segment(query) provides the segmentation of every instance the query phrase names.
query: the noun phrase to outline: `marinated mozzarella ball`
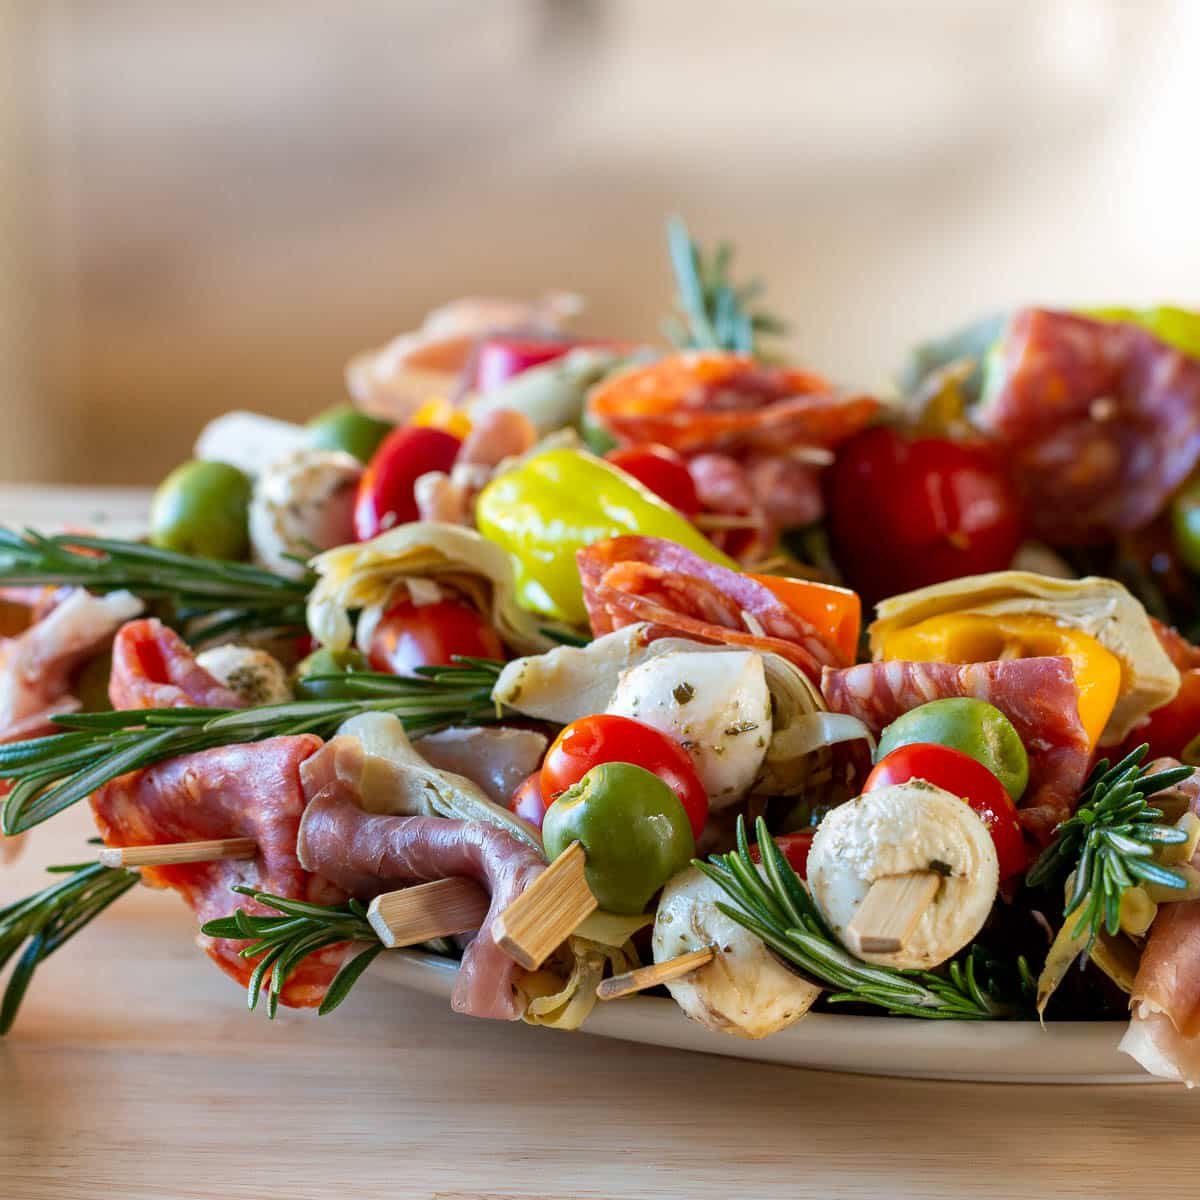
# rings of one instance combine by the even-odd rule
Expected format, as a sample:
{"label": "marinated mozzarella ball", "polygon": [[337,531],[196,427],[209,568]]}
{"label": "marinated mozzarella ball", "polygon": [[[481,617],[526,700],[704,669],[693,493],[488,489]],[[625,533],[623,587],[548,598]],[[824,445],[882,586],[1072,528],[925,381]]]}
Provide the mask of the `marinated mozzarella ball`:
{"label": "marinated mozzarella ball", "polygon": [[306,560],[318,552],[353,541],[353,509],[362,466],[354,457],[342,451],[301,450],[271,465],[257,478],[250,506],[249,531],[255,558],[270,569],[292,578],[302,578],[304,567],[293,559]]}
{"label": "marinated mozzarella ball", "polygon": [[283,667],[272,655],[260,649],[226,643],[198,654],[196,662],[218,681],[242,698],[250,706],[286,702],[293,698],[287,674]]}
{"label": "marinated mozzarella ball", "polygon": [[773,731],[771,700],[761,656],[751,651],[720,652],[676,651],[646,661],[624,671],[606,711],[640,720],[675,738],[689,751],[714,810],[725,808],[744,797],[761,769]]}
{"label": "marinated mozzarella ball", "polygon": [[786,968],[767,949],[763,942],[716,908],[717,901],[730,902],[725,893],[698,870],[691,868],[674,877],[665,887],[657,911],[653,936],[654,961],[661,962],[710,946],[717,952],[712,963],[665,984],[686,1015],[713,1030],[750,1039],[763,1038],[801,1019],[814,1002],[821,990]]}
{"label": "marinated mozzarella ball", "polygon": [[807,876],[811,895],[836,936],[849,948],[846,931],[875,880],[930,870],[942,877],[935,896],[899,952],[860,954],[865,961],[902,969],[929,969],[949,959],[977,936],[995,901],[999,880],[998,861],[992,838],[983,822],[964,801],[922,780],[876,789],[828,812],[816,831],[808,859]]}

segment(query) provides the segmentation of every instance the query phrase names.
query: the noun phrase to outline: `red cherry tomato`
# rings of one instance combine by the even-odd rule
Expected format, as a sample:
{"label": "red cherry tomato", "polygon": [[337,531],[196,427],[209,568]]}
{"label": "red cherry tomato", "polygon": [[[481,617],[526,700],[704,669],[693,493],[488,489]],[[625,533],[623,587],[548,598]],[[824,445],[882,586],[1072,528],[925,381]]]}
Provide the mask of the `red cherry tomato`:
{"label": "red cherry tomato", "polygon": [[607,461],[635,478],[661,499],[686,516],[692,516],[700,511],[701,505],[685,459],[671,448],[653,443],[641,443],[613,450],[605,455]]}
{"label": "red cherry tomato", "polygon": [[413,487],[417,478],[426,472],[451,470],[461,445],[460,440],[445,431],[430,427],[406,427],[394,430],[387,435],[371,459],[359,482],[354,512],[354,528],[357,541],[366,541],[391,528],[417,519],[418,513]]}
{"label": "red cherry tomato", "polygon": [[492,337],[484,340],[477,349],[475,386],[477,391],[485,393],[528,369],[554,360],[567,354],[576,343],[570,340],[543,339],[514,337]]}
{"label": "red cherry tomato", "polygon": [[[1185,760],[1184,750],[1200,736],[1200,669],[1180,670],[1181,688],[1170,702],[1151,712],[1143,723],[1136,726],[1121,745],[1112,751],[1104,752],[1114,762],[1146,742],[1150,745],[1146,761],[1165,756]],[[1188,761],[1194,761],[1189,754]]]}
{"label": "red cherry tomato", "polygon": [[535,828],[541,830],[547,806],[543,798],[541,787],[541,773],[538,769],[525,779],[517,788],[510,799],[509,808],[517,816],[523,819]]}
{"label": "red cherry tomato", "polygon": [[504,657],[503,645],[499,637],[474,608],[462,601],[445,598],[435,603],[418,605],[407,599],[394,604],[384,613],[372,633],[367,656],[372,669],[399,675],[411,674],[417,666],[451,665],[454,655],[499,659]]}
{"label": "red cherry tomato", "polygon": [[[801,879],[807,879],[807,863],[815,830],[808,829],[776,837],[773,840],[785,859]],[[750,858],[755,862],[761,862],[761,851],[756,843],[750,847]]]}
{"label": "red cherry tomato", "polygon": [[1023,837],[1016,815],[1016,807],[1008,793],[997,777],[977,760],[960,751],[934,743],[915,743],[898,748],[884,757],[870,773],[863,788],[864,793],[883,787],[921,779],[963,799],[982,820],[992,836],[998,858],[1000,879],[1006,879],[1023,872],[1027,865],[1027,855]]}
{"label": "red cherry tomato", "polygon": [[580,719],[564,728],[546,754],[541,770],[541,788],[547,808],[564,791],[580,780],[595,765],[611,762],[632,762],[657,775],[673,789],[681,802],[697,839],[703,831],[708,815],[708,797],[690,757],[679,743],[650,725],[624,716],[597,714]]}
{"label": "red cherry tomato", "polygon": [[852,586],[869,601],[958,577],[1008,568],[1021,539],[1020,503],[999,459],[987,444],[925,437],[909,441],[890,428],[877,427],[865,430],[839,449],[835,464],[827,471],[828,525],[834,558]]}

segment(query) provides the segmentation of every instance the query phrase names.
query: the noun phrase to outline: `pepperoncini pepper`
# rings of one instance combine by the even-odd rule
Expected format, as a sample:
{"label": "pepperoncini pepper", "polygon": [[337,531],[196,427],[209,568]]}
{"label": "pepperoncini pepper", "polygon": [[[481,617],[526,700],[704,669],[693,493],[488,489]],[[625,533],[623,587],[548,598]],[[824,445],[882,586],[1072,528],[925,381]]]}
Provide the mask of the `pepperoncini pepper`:
{"label": "pepperoncini pepper", "polygon": [[1035,614],[994,615],[978,613],[956,613],[933,616],[914,625],[883,634],[878,650],[883,660],[931,661],[968,663],[1041,656],[1064,656],[1071,660],[1079,693],[1079,716],[1091,744],[1095,746],[1113,710],[1121,687],[1121,666],[1117,658],[1090,635],[1058,623],[1050,616]]}
{"label": "pepperoncini pepper", "polygon": [[696,850],[690,821],[676,793],[658,775],[631,763],[613,762],[595,765],[580,781],[563,792],[545,812],[543,838],[548,858],[555,859],[577,840],[586,853],[585,878],[600,907],[609,912],[632,915],[643,912],[653,895],[673,876],[687,867]]}
{"label": "pepperoncini pepper", "polygon": [[572,449],[546,450],[491,481],[479,495],[475,517],[481,534],[506,549],[514,561],[517,598],[523,607],[555,620],[583,625],[587,617],[575,555],[579,549],[596,541],[623,535],[643,535],[669,539],[714,563],[736,569],[736,564],[712,545],[686,518],[624,472],[585,452]]}

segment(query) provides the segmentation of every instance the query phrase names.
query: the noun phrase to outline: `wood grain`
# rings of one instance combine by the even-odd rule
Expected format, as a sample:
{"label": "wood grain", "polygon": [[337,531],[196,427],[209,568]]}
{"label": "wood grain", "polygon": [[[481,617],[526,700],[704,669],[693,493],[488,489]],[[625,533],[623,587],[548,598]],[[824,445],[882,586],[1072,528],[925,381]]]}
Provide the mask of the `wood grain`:
{"label": "wood grain", "polygon": [[[191,917],[174,896],[138,887],[39,970],[16,1027],[0,1050],[0,1194],[13,1200],[330,1200],[334,1197],[535,1200],[788,1198],[996,1200],[1124,1196],[1151,1190],[1165,1200],[1195,1197],[1195,1167],[1187,1150],[1200,1112],[1200,1098],[1179,1088],[985,1086],[861,1078],[781,1068],[459,1017],[442,1001],[367,978],[331,1017],[285,1011],[274,1024],[246,1011],[242,992],[194,947]],[[33,831],[21,861],[0,871],[0,904],[44,884],[43,864],[86,858],[90,821],[82,806]]]}

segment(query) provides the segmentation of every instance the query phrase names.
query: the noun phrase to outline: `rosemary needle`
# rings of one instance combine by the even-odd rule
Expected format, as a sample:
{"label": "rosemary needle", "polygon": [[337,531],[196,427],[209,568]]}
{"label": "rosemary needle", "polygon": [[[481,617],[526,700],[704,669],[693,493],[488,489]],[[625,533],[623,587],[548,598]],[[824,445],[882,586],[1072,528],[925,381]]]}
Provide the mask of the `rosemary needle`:
{"label": "rosemary needle", "polygon": [[0,586],[81,586],[99,594],[126,589],[145,600],[163,602],[170,607],[174,621],[187,628],[193,642],[255,629],[287,630],[304,628],[304,603],[317,577],[308,571],[299,579],[288,578],[250,564],[186,555],[134,541],[72,534],[47,536],[28,530],[21,534],[0,527]]}
{"label": "rosemary needle", "polygon": [[733,904],[717,903],[723,913],[761,939],[768,948],[806,977],[831,992],[827,999],[833,1003],[855,1002],[875,1005],[895,1014],[934,1019],[987,1020],[1021,1015],[1034,982],[1024,958],[1007,968],[993,960],[979,946],[945,966],[945,975],[926,971],[905,971],[866,963],[847,952],[833,935],[796,873],[780,852],[761,817],[756,823],[756,836],[762,859],[762,874],[751,858],[743,818],[738,818],[736,851],[692,863],[727,893]]}
{"label": "rosemary needle", "polygon": [[303,700],[239,710],[192,708],[159,709],[73,714],[54,719],[67,732],[0,747],[0,777],[14,784],[4,804],[0,827],[8,835],[24,832],[84,798],[116,777],[170,758],[219,746],[257,742],[271,737],[311,732],[327,738],[348,718],[372,710],[396,715],[411,735],[455,724],[482,724],[498,715],[490,694],[503,664],[489,660],[462,658],[456,666],[419,668],[415,677],[400,677],[369,672],[309,677],[310,686],[339,694],[328,699]]}

